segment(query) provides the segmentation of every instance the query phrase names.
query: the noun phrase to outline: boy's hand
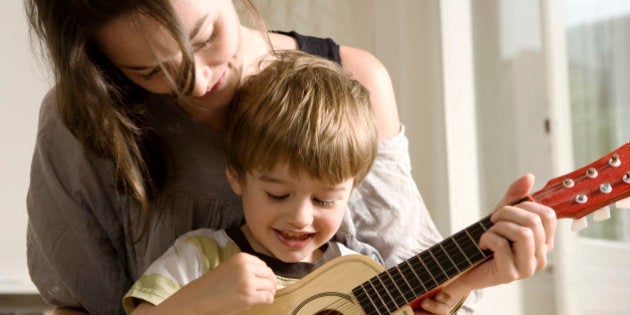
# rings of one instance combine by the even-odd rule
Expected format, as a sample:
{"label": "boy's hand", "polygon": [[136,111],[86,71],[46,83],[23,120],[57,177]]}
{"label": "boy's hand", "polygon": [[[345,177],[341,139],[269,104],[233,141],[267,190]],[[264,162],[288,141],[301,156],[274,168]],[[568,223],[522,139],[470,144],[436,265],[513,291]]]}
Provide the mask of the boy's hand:
{"label": "boy's hand", "polygon": [[252,255],[244,253],[238,253],[222,263],[215,269],[203,276],[200,280],[208,277],[208,286],[206,288],[213,297],[213,300],[220,302],[223,306],[219,311],[222,313],[232,313],[242,311],[248,309],[257,304],[269,304],[273,303],[276,290],[276,279],[272,270],[260,259]]}
{"label": "boy's hand", "polygon": [[238,253],[221,263],[216,269],[212,270],[185,286],[170,297],[158,305],[154,305],[147,302],[140,303],[132,314],[149,314],[153,315],[162,314],[231,314],[241,312],[258,304],[272,304],[276,290],[276,278],[271,269],[260,259],[252,255],[244,253]]}

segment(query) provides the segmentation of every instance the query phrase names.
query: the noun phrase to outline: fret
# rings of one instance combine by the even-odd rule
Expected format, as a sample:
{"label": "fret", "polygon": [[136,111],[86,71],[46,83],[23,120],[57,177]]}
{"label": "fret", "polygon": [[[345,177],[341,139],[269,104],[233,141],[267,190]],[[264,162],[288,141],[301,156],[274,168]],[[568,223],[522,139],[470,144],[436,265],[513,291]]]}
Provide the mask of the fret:
{"label": "fret", "polygon": [[476,235],[476,239],[475,244],[483,256],[483,260],[492,254],[492,252],[488,250],[483,250],[478,247],[478,243],[483,233],[487,232],[487,228],[484,226],[484,222],[486,222],[491,225],[490,216],[487,216],[487,217],[476,223],[470,226],[467,230],[475,235]]}
{"label": "fret", "polygon": [[[373,278],[370,282],[372,284],[376,291],[380,293],[379,296],[384,303],[390,313],[400,308],[397,305],[395,300],[390,291],[388,286],[385,285],[381,276],[384,274],[382,273],[377,276]],[[382,294],[383,291],[386,294]]]}
{"label": "fret", "polygon": [[433,251],[436,247],[437,246],[432,246],[432,247],[428,249],[428,251],[430,255],[446,278],[447,279],[451,278],[450,277],[443,267],[440,261],[433,252]]}
{"label": "fret", "polygon": [[465,233],[470,239],[476,248],[477,248],[478,252],[484,256],[483,259],[486,256],[483,251],[478,245],[476,240],[471,236],[467,228],[466,230],[464,230]]}
{"label": "fret", "polygon": [[449,238],[451,239],[458,249],[459,251],[469,264],[471,267],[473,264],[465,253],[462,249],[458,242],[457,241],[454,237]]}
{"label": "fret", "polygon": [[483,254],[476,249],[477,247],[474,240],[463,230],[452,236],[452,237],[459,246],[466,257],[471,264],[471,266],[477,262],[484,259]]}
{"label": "fret", "polygon": [[[455,263],[459,272],[467,269],[473,265],[473,264],[468,257],[461,248],[457,241],[453,238],[448,238],[443,241],[444,244],[444,248],[451,248],[454,250],[448,250],[452,258],[452,262],[456,262]],[[452,245],[447,244],[449,241]]]}
{"label": "fret", "polygon": [[417,269],[415,269],[416,273],[422,278],[430,279],[434,281],[434,286],[438,285],[446,280],[447,280],[446,275],[442,272],[440,272],[439,267],[435,263],[430,252],[427,250],[418,255],[418,259],[421,263],[424,268],[420,268],[419,264]]}
{"label": "fret", "polygon": [[[396,270],[392,269],[386,271],[382,273],[378,276],[385,287],[388,288],[388,292],[394,301],[397,308],[398,309],[403,306],[410,302],[404,298],[404,293],[399,286],[394,278],[397,273],[397,268]],[[394,275],[390,274],[394,272]]]}
{"label": "fret", "polygon": [[[400,265],[393,267],[398,271],[393,274],[395,275],[391,278],[394,282],[399,284],[404,297],[405,301],[409,302],[413,300],[419,296],[414,288],[407,280],[407,278],[402,270],[401,271]],[[398,279],[396,278],[401,278],[402,280]]]}
{"label": "fret", "polygon": [[489,231],[488,230],[488,229],[484,224],[483,220],[481,221],[480,221],[477,223],[484,231],[485,232]]}
{"label": "fret", "polygon": [[478,222],[481,227],[487,232],[488,230],[493,224],[490,219],[490,216],[487,216],[487,217]]}
{"label": "fret", "polygon": [[[369,285],[369,289],[368,293],[372,293],[373,294],[369,294],[371,300],[375,300],[374,305],[379,315],[380,314],[389,314],[386,304],[381,295],[378,291],[376,287],[374,286],[373,282],[376,278],[372,278],[370,281],[364,282]],[[378,300],[372,297],[377,296]]]}
{"label": "fret", "polygon": [[403,274],[408,275],[406,277],[413,288],[418,288],[422,287],[424,291],[421,293],[423,294],[429,291],[425,285],[422,278],[419,277],[414,270],[413,266],[409,263],[409,259],[400,264],[401,268],[399,269],[403,270],[406,269],[410,271],[411,273],[408,272]]}
{"label": "fret", "polygon": [[456,272],[452,275],[449,277],[452,277],[460,273],[461,273],[461,271],[457,265],[454,260],[446,249],[444,245],[443,244],[449,239],[446,239],[438,244],[440,249],[444,252],[445,255],[451,263],[455,269]]}
{"label": "fret", "polygon": [[371,299],[368,293],[362,284],[361,286],[355,287],[352,291],[353,293],[363,310],[367,315],[378,314],[373,301]]}

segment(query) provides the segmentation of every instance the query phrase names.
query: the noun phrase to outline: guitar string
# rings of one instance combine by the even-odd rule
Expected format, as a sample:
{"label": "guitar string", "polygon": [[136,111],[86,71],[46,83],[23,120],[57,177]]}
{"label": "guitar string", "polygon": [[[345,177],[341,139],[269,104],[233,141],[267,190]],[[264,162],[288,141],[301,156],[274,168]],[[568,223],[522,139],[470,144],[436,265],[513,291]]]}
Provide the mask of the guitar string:
{"label": "guitar string", "polygon": [[[366,314],[366,313],[360,304],[354,303],[344,298],[339,298],[330,303],[325,307],[321,309],[316,313],[323,315],[329,313],[334,315],[336,311],[345,315],[358,314]],[[357,300],[359,298],[353,295]],[[323,314],[322,311],[327,311]],[[376,311],[381,314],[378,310]]]}

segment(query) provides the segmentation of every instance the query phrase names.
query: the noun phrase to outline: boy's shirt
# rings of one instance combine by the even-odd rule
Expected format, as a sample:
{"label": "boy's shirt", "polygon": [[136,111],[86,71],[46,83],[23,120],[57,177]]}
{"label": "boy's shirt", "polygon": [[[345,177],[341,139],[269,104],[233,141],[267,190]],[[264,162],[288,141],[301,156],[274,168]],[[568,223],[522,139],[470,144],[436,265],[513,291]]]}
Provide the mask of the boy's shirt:
{"label": "boy's shirt", "polygon": [[324,253],[320,259],[313,263],[285,263],[273,257],[255,252],[251,247],[240,228],[235,228],[228,230],[221,230],[201,229],[192,231],[180,236],[168,251],[151,265],[126,294],[123,300],[125,311],[129,313],[135,308],[139,301],[143,300],[156,305],[162,302],[184,286],[220,265],[224,261],[236,253],[243,252],[257,256],[267,264],[274,272],[277,279],[278,289],[285,287],[294,283],[327,262],[337,257],[356,253],[340,243],[334,242],[329,242],[320,248]]}

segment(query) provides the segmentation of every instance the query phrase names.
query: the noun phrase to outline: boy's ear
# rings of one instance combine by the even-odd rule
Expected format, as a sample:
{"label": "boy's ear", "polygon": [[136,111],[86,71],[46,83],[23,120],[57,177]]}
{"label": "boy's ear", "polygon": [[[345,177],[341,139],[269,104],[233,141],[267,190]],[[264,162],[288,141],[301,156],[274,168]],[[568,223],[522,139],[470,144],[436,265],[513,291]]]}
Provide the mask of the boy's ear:
{"label": "boy's ear", "polygon": [[240,196],[242,193],[242,188],[241,183],[239,177],[235,171],[231,168],[229,167],[230,166],[226,167],[226,175],[228,182],[229,182],[232,189],[235,194]]}

